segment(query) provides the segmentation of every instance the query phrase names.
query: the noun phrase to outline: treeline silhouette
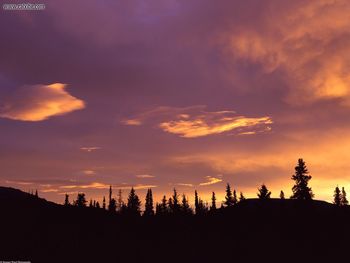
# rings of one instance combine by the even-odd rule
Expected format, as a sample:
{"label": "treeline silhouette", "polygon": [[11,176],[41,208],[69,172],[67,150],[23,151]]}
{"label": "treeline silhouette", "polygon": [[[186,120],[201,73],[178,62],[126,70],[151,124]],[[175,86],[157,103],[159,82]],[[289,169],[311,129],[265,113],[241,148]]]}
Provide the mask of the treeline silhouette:
{"label": "treeline silhouette", "polygon": [[[123,199],[121,190],[119,190],[117,199],[113,198],[112,185],[109,189],[108,205],[106,207],[106,200],[103,196],[102,208],[98,201],[90,199],[89,206],[84,193],[79,193],[74,201],[70,203],[68,194],[65,195],[64,206],[88,207],[107,210],[112,213],[116,213],[122,215],[148,216],[181,215],[203,215],[214,212],[218,209],[230,208],[247,199],[241,191],[238,198],[235,188],[232,192],[231,185],[227,183],[225,193],[225,201],[221,203],[220,207],[217,206],[215,192],[212,192],[211,203],[204,202],[199,196],[196,189],[194,193],[194,209],[190,206],[188,198],[185,194],[179,195],[174,187],[172,196],[168,198],[164,195],[161,202],[154,204],[152,189],[148,189],[145,200],[144,210],[142,214],[141,202],[134,188],[131,189],[126,202]],[[292,188],[292,193],[291,199],[302,200],[312,200],[314,196],[312,189],[307,185],[312,177],[309,174],[305,161],[299,158],[294,174],[291,178],[295,183]],[[338,206],[343,206],[348,205],[345,188],[343,186],[341,191],[337,185],[334,192],[334,204]],[[271,192],[264,183],[258,189],[257,198],[263,200],[271,198]],[[281,190],[280,195],[280,199],[285,199],[285,193]],[[36,190],[35,196],[38,195]]]}
{"label": "treeline silhouette", "polygon": [[344,188],[335,187],[334,196],[334,204],[316,200],[308,184],[311,179],[304,161],[299,159],[292,179],[294,183],[291,196],[286,198],[284,192],[280,191],[280,198],[271,198],[271,192],[265,184],[259,186],[257,198],[247,200],[243,194],[236,191],[227,183],[224,204],[218,204],[214,191],[209,204],[205,203],[195,190],[194,207],[189,204],[187,197],[174,190],[170,197],[163,197],[159,203],[154,203],[152,189],[147,190],[142,213],[141,202],[134,189],[130,191],[124,203],[120,189],[114,198],[112,187],[101,203],[93,200],[86,200],[85,194],[80,192],[72,203],[66,194],[64,205],[54,204],[43,199],[35,193],[26,193],[12,188],[0,187],[0,261],[5,260],[40,262],[189,262],[339,262],[348,256],[348,240],[350,236],[350,209]]}

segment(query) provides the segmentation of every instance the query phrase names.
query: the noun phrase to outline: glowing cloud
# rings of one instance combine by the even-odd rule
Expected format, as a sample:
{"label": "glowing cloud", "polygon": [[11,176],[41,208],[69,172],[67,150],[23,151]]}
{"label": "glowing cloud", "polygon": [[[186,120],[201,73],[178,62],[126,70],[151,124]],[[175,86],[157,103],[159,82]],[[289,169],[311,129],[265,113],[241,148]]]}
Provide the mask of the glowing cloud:
{"label": "glowing cloud", "polygon": [[88,152],[91,152],[101,149],[101,147],[81,147],[80,150]]}
{"label": "glowing cloud", "polygon": [[43,121],[53,116],[62,115],[85,108],[85,102],[74,97],[65,90],[67,84],[57,83],[49,85],[43,85],[25,86],[21,88],[10,97],[6,99],[0,109],[0,117],[14,120],[27,121]]}
{"label": "glowing cloud", "polygon": [[208,176],[206,177],[208,181],[206,182],[201,183],[198,185],[202,186],[205,186],[214,184],[222,182],[223,180],[219,178]]}
{"label": "glowing cloud", "polygon": [[[234,111],[223,111],[209,112],[204,110],[205,106],[201,105],[183,108],[160,107],[148,112],[143,113],[135,118],[141,123],[144,123],[147,119],[158,123],[158,127],[166,132],[178,135],[184,138],[192,138],[224,133],[230,131],[237,131],[238,133],[247,132],[251,134],[264,131],[269,131],[270,129],[269,125],[273,123],[271,118],[267,116],[254,118],[237,115]],[[124,124],[127,124],[127,121],[123,121]]]}
{"label": "glowing cloud", "polygon": [[141,175],[136,175],[137,178],[153,178],[156,176],[145,174]]}
{"label": "glowing cloud", "polygon": [[350,23],[349,16],[350,6],[348,1],[344,0],[335,1],[330,0],[304,2],[288,5],[270,4],[267,10],[275,15],[262,15],[259,22],[260,26],[255,28],[248,25],[233,29],[223,33],[223,38],[226,38],[225,56],[231,54],[230,58],[234,65],[241,66],[243,61],[260,66],[264,74],[271,74],[277,71],[283,74],[286,83],[289,87],[289,92],[286,99],[290,104],[297,105],[308,104],[322,100],[339,99],[343,105],[350,105],[350,80],[348,72],[350,65],[350,50],[349,45]]}

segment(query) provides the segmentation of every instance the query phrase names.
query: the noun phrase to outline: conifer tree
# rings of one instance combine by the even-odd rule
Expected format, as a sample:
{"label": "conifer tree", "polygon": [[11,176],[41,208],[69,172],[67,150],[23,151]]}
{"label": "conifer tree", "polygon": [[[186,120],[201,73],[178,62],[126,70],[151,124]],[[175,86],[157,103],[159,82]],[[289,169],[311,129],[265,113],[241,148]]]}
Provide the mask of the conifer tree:
{"label": "conifer tree", "polygon": [[80,207],[86,207],[86,203],[87,203],[85,196],[85,194],[83,193],[78,193],[77,198],[75,202],[75,206]]}
{"label": "conifer tree", "polygon": [[342,187],[341,200],[341,206],[344,206],[348,205],[348,201],[346,196],[346,192],[344,188],[345,187]]}
{"label": "conifer tree", "polygon": [[228,182],[226,188],[225,205],[228,207],[230,207],[234,205],[234,201],[233,196],[230,185]]}
{"label": "conifer tree", "polygon": [[239,202],[240,201],[241,202],[245,200],[246,199],[242,192],[240,192]]}
{"label": "conifer tree", "polygon": [[145,207],[144,216],[153,216],[154,214],[153,198],[152,194],[152,190],[148,188],[145,200]]}
{"label": "conifer tree", "polygon": [[271,194],[271,193],[267,188],[265,184],[261,184],[263,185],[257,190],[259,191],[257,195],[258,195],[259,199],[269,199]]}
{"label": "conifer tree", "polygon": [[38,191],[36,189],[35,193],[35,197],[38,198]]}
{"label": "conifer tree", "polygon": [[106,203],[105,196],[103,196],[103,202],[102,207],[105,211],[106,207]]}
{"label": "conifer tree", "polygon": [[284,200],[285,199],[285,195],[283,191],[281,189],[280,194],[280,199]]}
{"label": "conifer tree", "polygon": [[164,195],[161,202],[159,209],[160,209],[159,212],[160,215],[166,215],[168,211],[167,203],[167,199],[165,195]]}
{"label": "conifer tree", "polygon": [[334,193],[333,198],[334,196],[333,204],[337,205],[335,206],[340,206],[341,204],[341,192],[338,186],[337,186],[334,191]]}
{"label": "conifer tree", "polygon": [[108,211],[114,213],[116,210],[116,201],[112,196],[112,186],[110,186],[109,191],[109,198]]}
{"label": "conifer tree", "polygon": [[123,201],[122,190],[120,189],[118,190],[117,201],[117,211],[118,211],[120,212],[124,203]]}
{"label": "conifer tree", "polygon": [[93,203],[92,199],[90,199],[89,206],[91,209],[93,207]]}
{"label": "conifer tree", "polygon": [[306,200],[310,200],[313,198],[314,194],[313,195],[312,190],[309,186],[308,188],[308,184],[309,180],[313,177],[310,176],[305,163],[302,159],[298,159],[298,164],[295,168],[295,173],[292,177],[292,180],[296,181],[295,182],[295,184],[292,189],[293,193],[294,194],[290,197],[293,199]]}
{"label": "conifer tree", "polygon": [[178,214],[180,210],[179,197],[177,192],[175,188],[174,188],[173,192],[172,201],[172,211],[174,214]]}
{"label": "conifer tree", "polygon": [[69,199],[69,195],[67,194],[65,194],[65,199],[64,204],[65,206],[69,206],[70,204]]}
{"label": "conifer tree", "polygon": [[128,197],[127,208],[129,214],[132,215],[140,215],[140,211],[141,203],[138,196],[137,196],[133,187],[132,187]]}
{"label": "conifer tree", "polygon": [[199,205],[199,200],[197,191],[195,189],[195,214],[197,215],[199,212],[199,208],[200,210]]}
{"label": "conifer tree", "polygon": [[233,199],[232,200],[234,205],[236,205],[238,202],[236,191],[234,188],[233,195]]}
{"label": "conifer tree", "polygon": [[187,215],[189,215],[193,213],[191,208],[190,207],[188,200],[185,195],[184,193],[182,196],[181,209],[180,207],[182,214]]}
{"label": "conifer tree", "polygon": [[211,211],[215,211],[216,209],[216,197],[215,192],[212,192],[211,205],[210,209]]}
{"label": "conifer tree", "polygon": [[95,205],[96,208],[100,208],[100,205],[98,201],[97,201]]}

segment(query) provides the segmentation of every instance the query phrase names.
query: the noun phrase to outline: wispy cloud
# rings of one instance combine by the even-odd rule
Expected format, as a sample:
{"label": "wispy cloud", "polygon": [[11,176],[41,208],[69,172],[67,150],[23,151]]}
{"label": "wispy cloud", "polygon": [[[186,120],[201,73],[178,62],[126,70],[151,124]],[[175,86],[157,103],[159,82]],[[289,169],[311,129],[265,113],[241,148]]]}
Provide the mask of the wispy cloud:
{"label": "wispy cloud", "polygon": [[[133,122],[137,120],[140,125],[148,121],[152,121],[156,123],[159,128],[166,132],[178,135],[184,138],[193,138],[224,133],[230,131],[236,131],[240,133],[246,132],[251,134],[263,131],[270,131],[270,126],[273,122],[270,116],[256,117],[249,117],[238,115],[233,111],[215,111],[213,112],[205,111],[205,106],[200,105],[196,106],[183,108],[165,107],[159,107],[153,110],[141,114],[132,119],[128,120]],[[127,120],[122,123],[129,125]]]}
{"label": "wispy cloud", "polygon": [[94,147],[81,147],[80,150],[88,152],[92,152],[98,150],[102,149],[101,148],[101,147],[92,146]]}
{"label": "wispy cloud", "polygon": [[201,186],[205,186],[214,184],[222,182],[223,180],[220,178],[208,176],[207,177],[206,176],[207,182],[200,183],[199,185]]}
{"label": "wispy cloud", "polygon": [[85,102],[74,97],[65,90],[67,84],[57,83],[49,85],[44,85],[24,86],[19,89],[9,97],[5,99],[3,104],[0,108],[0,117],[14,120],[27,121],[42,121],[57,115],[62,115],[85,108]]}
{"label": "wispy cloud", "polygon": [[88,176],[91,176],[96,174],[97,173],[93,170],[83,170],[82,173]]}
{"label": "wispy cloud", "polygon": [[155,178],[155,176],[147,174],[144,174],[140,175],[136,175],[137,178]]}
{"label": "wispy cloud", "polygon": [[187,187],[193,187],[194,185],[190,183],[177,183],[177,185]]}

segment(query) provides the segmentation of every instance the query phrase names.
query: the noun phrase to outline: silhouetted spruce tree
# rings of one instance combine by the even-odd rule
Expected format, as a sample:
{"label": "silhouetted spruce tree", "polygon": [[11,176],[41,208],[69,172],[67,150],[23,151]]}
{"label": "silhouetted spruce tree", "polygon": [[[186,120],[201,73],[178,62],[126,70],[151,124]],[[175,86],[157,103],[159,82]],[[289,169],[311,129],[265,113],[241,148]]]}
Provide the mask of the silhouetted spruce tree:
{"label": "silhouetted spruce tree", "polygon": [[258,195],[259,199],[269,199],[271,194],[271,193],[267,188],[265,184],[261,184],[263,185],[257,190],[259,191],[257,195]]}
{"label": "silhouetted spruce tree", "polygon": [[333,198],[334,196],[333,204],[337,205],[335,206],[340,206],[341,204],[341,192],[338,186],[337,186],[334,191],[334,193]]}
{"label": "silhouetted spruce tree", "polygon": [[137,196],[133,187],[132,187],[128,197],[127,208],[129,214],[132,215],[140,215],[140,211],[141,203],[138,196]]}
{"label": "silhouetted spruce tree", "polygon": [[175,188],[173,190],[172,202],[173,201],[172,207],[172,211],[174,214],[178,214],[180,211],[179,197],[177,192]]}
{"label": "silhouetted spruce tree", "polygon": [[106,207],[106,203],[105,196],[103,196],[103,202],[102,207],[105,211]]}
{"label": "silhouetted spruce tree", "polygon": [[200,199],[202,198],[199,198],[198,203],[198,215],[205,215],[208,211],[208,206],[203,202],[204,201]]}
{"label": "silhouetted spruce tree", "polygon": [[75,206],[80,207],[86,207],[86,203],[87,203],[85,196],[85,194],[83,193],[78,193],[77,198],[75,202]]}
{"label": "silhouetted spruce tree", "polygon": [[69,206],[70,204],[69,199],[69,195],[67,194],[65,194],[65,199],[64,204],[65,206]]}
{"label": "silhouetted spruce tree", "polygon": [[98,208],[100,208],[100,205],[98,201],[96,201],[95,207]]}
{"label": "silhouetted spruce tree", "polygon": [[182,214],[186,215],[190,215],[193,214],[192,209],[191,209],[187,198],[184,193],[182,196],[181,206],[180,209]]}
{"label": "silhouetted spruce tree", "polygon": [[93,203],[92,199],[90,199],[89,206],[91,209],[93,207]]}
{"label": "silhouetted spruce tree", "polygon": [[308,185],[309,180],[313,177],[307,174],[309,173],[307,169],[306,165],[303,159],[298,159],[298,164],[295,168],[295,173],[292,177],[292,180],[296,181],[295,182],[295,184],[292,189],[293,193],[294,194],[290,197],[293,199],[306,200],[310,200],[312,199],[314,195],[312,192],[312,190]]}
{"label": "silhouetted spruce tree", "polygon": [[160,204],[159,205],[157,213],[157,215],[161,215],[162,216],[167,214],[167,199],[165,195],[164,195]]}
{"label": "silhouetted spruce tree", "polygon": [[152,190],[148,188],[145,200],[145,207],[144,216],[153,216],[154,214],[153,198],[152,194]]}
{"label": "silhouetted spruce tree", "polygon": [[195,213],[196,215],[199,214],[199,208],[200,210],[199,205],[199,200],[197,191],[195,189]]}
{"label": "silhouetted spruce tree", "polygon": [[122,191],[121,189],[118,190],[117,201],[117,209],[116,207],[117,211],[121,212],[120,211],[122,210],[123,203],[124,204],[123,200]]}
{"label": "silhouetted spruce tree", "polygon": [[235,206],[238,202],[236,191],[234,188],[233,195],[233,203]]}
{"label": "silhouetted spruce tree", "polygon": [[212,192],[211,205],[210,209],[211,211],[215,211],[216,209],[216,199],[215,192]]}
{"label": "silhouetted spruce tree", "polygon": [[348,201],[346,196],[346,192],[344,188],[345,187],[342,187],[341,200],[341,206],[344,206],[348,205]]}
{"label": "silhouetted spruce tree", "polygon": [[230,185],[228,182],[226,188],[225,205],[228,207],[230,207],[234,205],[234,201],[233,196]]}
{"label": "silhouetted spruce tree", "polygon": [[93,203],[93,207],[96,207],[96,200],[94,200]]}
{"label": "silhouetted spruce tree", "polygon": [[242,192],[240,192],[239,202],[240,201],[241,202],[245,200],[246,199]]}
{"label": "silhouetted spruce tree", "polygon": [[285,199],[285,195],[283,191],[281,189],[280,194],[280,199],[284,200]]}
{"label": "silhouetted spruce tree", "polygon": [[109,198],[108,211],[114,213],[116,210],[116,201],[112,196],[112,186],[110,186],[109,191]]}
{"label": "silhouetted spruce tree", "polygon": [[35,193],[35,197],[38,198],[38,191],[36,189]]}

